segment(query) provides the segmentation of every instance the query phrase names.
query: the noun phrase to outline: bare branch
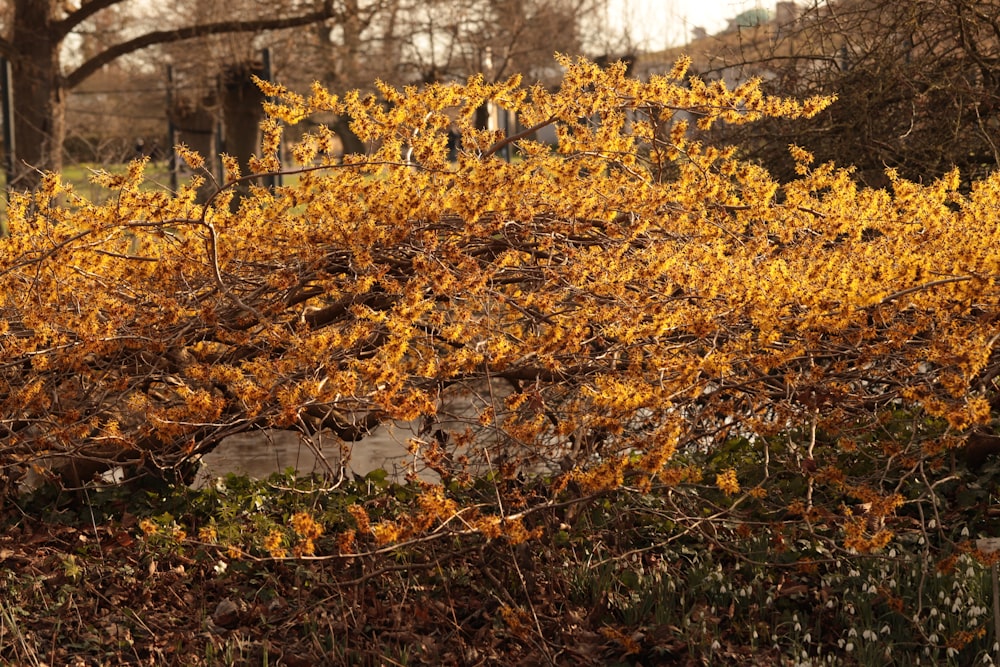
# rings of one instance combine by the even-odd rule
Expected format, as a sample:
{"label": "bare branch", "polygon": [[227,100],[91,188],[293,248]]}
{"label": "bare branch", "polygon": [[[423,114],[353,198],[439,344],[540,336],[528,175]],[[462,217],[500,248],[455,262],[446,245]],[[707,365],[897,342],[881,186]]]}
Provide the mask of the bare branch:
{"label": "bare branch", "polygon": [[77,27],[93,15],[103,10],[118,4],[124,0],[92,0],[89,2],[83,3],[81,7],[67,15],[64,19],[52,25],[52,29],[60,42],[64,38]]}
{"label": "bare branch", "polygon": [[332,0],[325,0],[323,8],[314,12],[294,17],[265,19],[223,21],[168,30],[150,32],[107,49],[84,63],[66,77],[67,88],[74,88],[105,65],[124,55],[155,45],[180,41],[217,34],[285,29],[324,21],[335,16]]}
{"label": "bare branch", "polygon": [[519,140],[529,136],[543,128],[554,123],[558,119],[554,118],[550,118],[541,122],[518,133],[505,138],[497,142],[485,151],[483,155],[484,158],[493,155],[505,147]]}

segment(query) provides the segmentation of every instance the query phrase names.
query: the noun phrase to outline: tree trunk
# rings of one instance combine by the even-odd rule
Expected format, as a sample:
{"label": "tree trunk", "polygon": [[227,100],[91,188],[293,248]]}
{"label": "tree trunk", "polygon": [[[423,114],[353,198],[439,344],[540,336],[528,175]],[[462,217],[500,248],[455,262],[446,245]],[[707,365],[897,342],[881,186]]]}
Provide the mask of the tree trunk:
{"label": "tree trunk", "polygon": [[[221,103],[224,123],[225,153],[237,159],[243,176],[250,174],[248,165],[251,157],[259,150],[260,135],[259,126],[264,114],[262,105],[265,98],[264,94],[251,78],[251,75],[263,76],[263,68],[261,64],[248,62],[231,66],[224,72],[221,90],[222,99]],[[238,206],[239,200],[249,192],[249,185],[242,184],[235,189],[237,194],[233,201],[233,206]],[[228,181],[232,176],[226,173],[225,177]]]}
{"label": "tree trunk", "polygon": [[205,166],[199,174],[206,179],[198,190],[197,201],[204,204],[216,191],[221,178],[217,172],[216,131],[218,123],[214,109],[217,104],[213,96],[207,96],[197,103],[180,97],[175,100],[174,108],[170,110],[172,122],[177,129],[178,141],[201,155],[204,159]]}
{"label": "tree trunk", "polygon": [[342,115],[337,117],[336,121],[330,125],[340,139],[342,144],[343,154],[366,154],[367,148],[358,136],[351,130],[350,125],[352,119],[348,116]]}
{"label": "tree trunk", "polygon": [[48,0],[15,0],[11,37],[11,44],[16,55],[12,58],[13,89],[15,109],[14,119],[15,147],[14,181],[8,185],[15,190],[32,190],[40,181],[40,171],[59,171],[62,167],[62,147],[65,134],[65,88],[59,61],[60,42],[53,27],[55,19],[55,3]]}

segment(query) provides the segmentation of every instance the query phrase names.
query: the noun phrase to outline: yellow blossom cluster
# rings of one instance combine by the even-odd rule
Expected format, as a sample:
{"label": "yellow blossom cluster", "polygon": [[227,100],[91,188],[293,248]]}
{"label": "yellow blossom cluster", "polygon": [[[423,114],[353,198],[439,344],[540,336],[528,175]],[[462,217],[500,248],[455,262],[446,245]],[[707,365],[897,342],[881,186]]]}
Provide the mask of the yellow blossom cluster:
{"label": "yellow blossom cluster", "polygon": [[[681,485],[701,478],[677,453],[708,450],[732,437],[756,444],[813,419],[848,448],[858,424],[905,406],[943,420],[956,435],[989,422],[1000,332],[1000,174],[960,192],[957,172],[930,183],[909,182],[890,171],[888,189],[859,188],[848,168],[816,163],[805,148],[790,147],[799,178],[782,184],[730,147],[705,144],[699,129],[768,117],[807,118],[834,102],[831,97],[800,101],[767,96],[755,79],[734,87],[686,76],[687,61],[644,82],[626,75],[626,67],[559,58],[565,77],[557,89],[481,79],[336,96],[316,86],[305,96],[262,81],[268,101],[262,155],[272,157],[287,128],[318,112],[349,116],[368,153],[339,156],[331,129],[310,127],[292,147],[292,165],[261,156],[249,173],[286,172],[289,185],[238,195],[232,182],[201,202],[197,179],[174,194],[143,187],[143,161],[94,179],[114,192],[106,202],[88,202],[56,175],[47,175],[36,193],[13,194],[7,210],[10,234],[0,242],[0,450],[16,464],[54,452],[132,460],[167,475],[179,472],[232,433],[267,427],[332,433],[342,441],[358,440],[382,421],[411,420],[437,472],[456,475],[468,467],[502,476],[557,470],[559,488],[598,493],[630,483]],[[355,508],[358,533],[386,543],[435,528],[461,511],[440,487],[421,492],[410,517],[374,522]],[[517,115],[522,131],[506,134],[476,127],[476,111],[486,102]],[[319,527],[300,515],[292,527],[306,553]],[[735,471],[726,466],[715,482],[729,496],[741,490]],[[798,469],[793,448],[784,448],[769,465]],[[284,555],[290,545],[273,533],[265,548]],[[196,169],[204,159],[180,146],[180,157]],[[824,478],[849,487],[855,482],[824,468]],[[541,130],[552,129],[555,144],[541,142]],[[460,136],[456,154],[448,154],[452,132]]]}

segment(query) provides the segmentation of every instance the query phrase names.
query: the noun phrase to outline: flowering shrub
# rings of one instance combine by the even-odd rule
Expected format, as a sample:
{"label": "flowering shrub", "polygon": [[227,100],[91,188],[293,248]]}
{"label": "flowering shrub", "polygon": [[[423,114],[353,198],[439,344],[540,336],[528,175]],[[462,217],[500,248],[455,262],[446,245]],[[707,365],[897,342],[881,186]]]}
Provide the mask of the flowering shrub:
{"label": "flowering shrub", "polygon": [[[267,427],[324,433],[340,442],[360,439],[381,421],[420,420],[424,427],[410,443],[414,456],[449,482],[467,484],[470,471],[490,469],[498,480],[528,469],[552,472],[551,494],[592,495],[623,487],[674,486],[690,500],[832,527],[853,551],[881,550],[893,539],[895,513],[908,502],[927,502],[934,488],[928,476],[970,428],[987,424],[997,367],[999,224],[995,224],[1000,175],[977,183],[967,196],[957,192],[957,173],[924,186],[890,175],[892,191],[859,189],[848,170],[814,163],[807,150],[791,147],[800,178],[781,184],[732,149],[693,141],[688,127],[815,115],[832,99],[789,100],[764,96],[754,80],[733,89],[685,76],[686,61],[647,82],[626,78],[624,67],[561,59],[567,73],[559,90],[480,80],[340,98],[316,87],[307,99],[270,83],[262,152],[245,176],[227,159],[227,181],[207,204],[196,203],[197,180],[174,195],[141,189],[144,163],[133,162],[127,174],[94,176],[116,194],[101,205],[85,200],[53,174],[35,194],[14,196],[8,208],[10,236],[0,242],[0,436],[4,468],[58,455],[62,460],[122,462],[162,476],[185,472],[196,458],[233,433]],[[520,520],[533,506],[523,498],[501,504],[502,517],[458,506],[444,485],[416,495],[411,516],[370,522],[361,510],[351,540],[390,543],[449,527],[521,541],[533,534]],[[308,132],[291,150],[296,166],[280,165],[275,154],[285,126],[318,112],[348,114],[370,153],[335,158],[329,129]],[[508,136],[474,127],[475,110],[487,102],[515,112],[527,130]],[[299,180],[274,190],[255,186],[260,175],[284,169]],[[440,415],[445,399],[464,395],[474,414]],[[533,140],[534,132],[551,125],[557,133],[555,148]],[[300,551],[312,552],[314,528],[302,524]],[[450,128],[462,134],[456,160],[448,160]],[[701,487],[705,467],[713,467],[717,487]],[[516,155],[512,163],[497,157],[508,146]],[[181,151],[194,168],[201,157]]]}

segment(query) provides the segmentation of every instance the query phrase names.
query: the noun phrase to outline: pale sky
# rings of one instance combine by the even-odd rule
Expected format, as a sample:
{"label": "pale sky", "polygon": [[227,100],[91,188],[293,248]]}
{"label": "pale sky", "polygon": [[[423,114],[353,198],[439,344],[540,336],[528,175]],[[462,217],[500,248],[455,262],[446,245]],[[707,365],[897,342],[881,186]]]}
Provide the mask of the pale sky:
{"label": "pale sky", "polygon": [[[616,23],[620,20],[629,24],[632,38],[637,45],[649,50],[657,50],[686,43],[690,37],[692,27],[702,26],[711,34],[724,29],[730,19],[744,11],[760,7],[774,11],[775,0],[613,0],[609,22]],[[623,18],[619,18],[613,15],[617,14]]]}

